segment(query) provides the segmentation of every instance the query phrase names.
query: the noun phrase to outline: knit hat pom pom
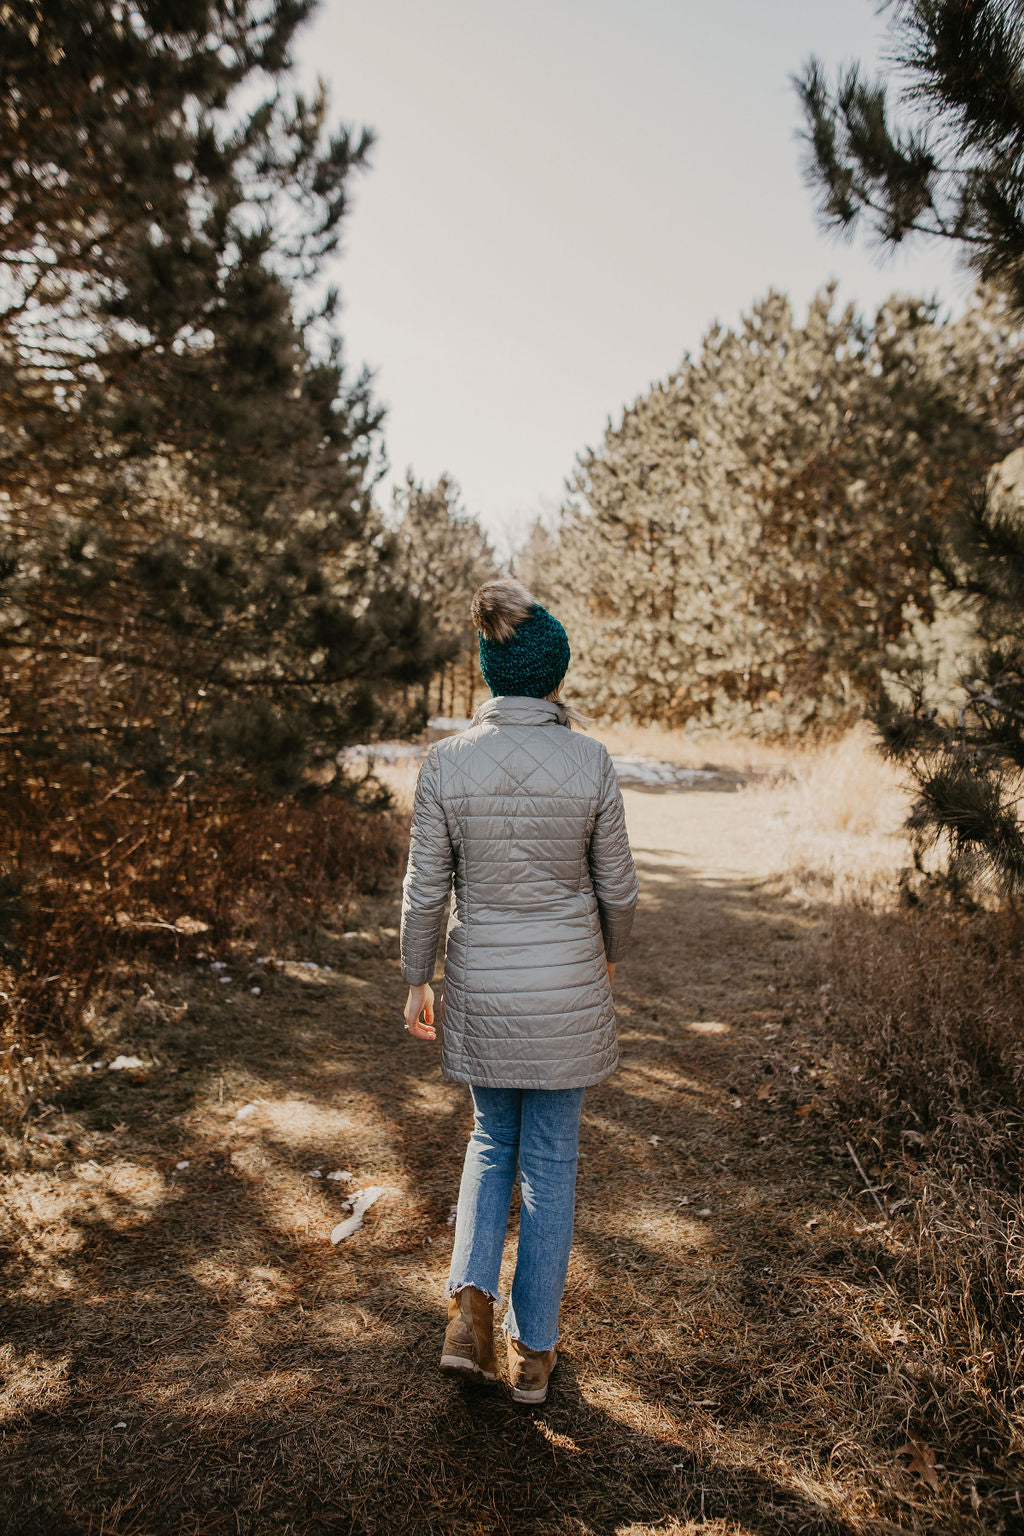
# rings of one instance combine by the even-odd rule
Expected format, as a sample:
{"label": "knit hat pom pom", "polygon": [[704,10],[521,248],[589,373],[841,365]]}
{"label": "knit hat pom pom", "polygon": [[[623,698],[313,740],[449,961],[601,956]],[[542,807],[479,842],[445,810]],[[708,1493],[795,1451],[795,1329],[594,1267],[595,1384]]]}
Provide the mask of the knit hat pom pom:
{"label": "knit hat pom pom", "polygon": [[513,579],[496,579],[483,584],[474,595],[471,610],[473,623],[486,640],[503,644],[512,638],[520,624],[529,616],[536,605],[535,599],[523,584]]}
{"label": "knit hat pom pom", "polygon": [[493,695],[516,695],[540,698],[550,697],[566,675],[570,660],[570,649],[564,626],[520,583],[512,579],[499,579],[484,584],[475,594],[472,605],[472,616],[479,632],[479,656],[482,675]]}

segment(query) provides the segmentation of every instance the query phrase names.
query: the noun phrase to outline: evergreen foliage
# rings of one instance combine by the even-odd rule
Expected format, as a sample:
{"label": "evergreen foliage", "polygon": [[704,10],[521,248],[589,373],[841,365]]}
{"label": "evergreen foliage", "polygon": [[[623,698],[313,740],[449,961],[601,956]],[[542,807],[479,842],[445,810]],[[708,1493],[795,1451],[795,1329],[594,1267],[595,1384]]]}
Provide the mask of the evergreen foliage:
{"label": "evergreen foliage", "polygon": [[698,354],[628,408],[599,448],[581,455],[554,558],[574,649],[573,680],[602,714],[678,725],[695,722],[783,733],[854,717],[878,694],[880,675],[913,605],[931,613],[926,551],[959,495],[1003,452],[1017,426],[1024,335],[991,295],[950,325],[926,302],[894,296],[870,322],[850,308],[837,312],[832,289],[825,289],[798,323],[785,296],[771,292],[732,330],[712,327]]}
{"label": "evergreen foliage", "polygon": [[557,540],[539,515],[533,521],[521,545],[514,552],[511,564],[512,574],[545,606],[555,611],[561,606],[564,597],[557,590]]}
{"label": "evergreen foliage", "polygon": [[[818,194],[825,223],[846,232],[865,222],[889,246],[915,234],[952,240],[969,266],[1004,292],[1009,313],[1018,324],[1024,319],[1024,13],[1012,0],[906,0],[892,7],[895,67],[903,78],[894,115],[889,100],[892,81],[870,82],[856,66],[830,85],[821,64],[812,59],[796,83],[805,109],[809,180]],[[959,707],[940,714],[928,701],[926,680],[905,676],[892,686],[876,712],[886,750],[908,766],[919,793],[911,823],[920,851],[937,843],[948,852],[947,879],[960,892],[989,882],[1005,893],[1024,892],[1024,830],[1020,808],[1024,780],[1024,484],[1019,451],[953,503],[933,544],[931,560],[948,593],[950,611],[968,619],[978,641],[962,659]],[[1008,448],[1017,449],[1022,429],[1018,418]]]}
{"label": "evergreen foliage", "polygon": [[472,597],[478,586],[499,574],[494,551],[477,520],[463,509],[459,487],[449,475],[443,473],[433,486],[422,484],[408,470],[404,484],[393,493],[392,516],[396,542],[398,573],[410,593],[428,611],[439,664],[434,685],[436,713],[454,715],[460,707],[467,716],[473,711],[475,695],[483,685],[479,667],[476,633],[470,615]]}
{"label": "evergreen foliage", "polygon": [[423,607],[396,575],[386,528],[371,506],[381,418],[366,375],[348,379],[335,326],[336,294],[301,312],[339,238],[350,176],[367,163],[371,134],[329,129],[325,92],[306,97],[289,88],[290,47],[314,0],[191,0],[179,5],[98,0],[12,0],[0,17],[0,370],[0,634],[7,684],[6,741],[21,757],[131,768],[158,785],[221,768],[251,772],[277,789],[294,788],[352,737],[405,722],[399,693],[430,678],[436,658]]}

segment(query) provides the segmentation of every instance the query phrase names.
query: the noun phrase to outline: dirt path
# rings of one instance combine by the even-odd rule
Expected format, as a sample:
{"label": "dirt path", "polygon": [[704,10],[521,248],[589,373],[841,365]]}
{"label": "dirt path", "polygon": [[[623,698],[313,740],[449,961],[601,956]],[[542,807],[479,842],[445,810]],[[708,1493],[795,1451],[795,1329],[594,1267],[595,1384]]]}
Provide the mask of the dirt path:
{"label": "dirt path", "polygon": [[[453,1205],[468,1121],[467,1098],[403,1032],[394,902],[381,903],[358,936],[325,935],[314,966],[243,958],[167,976],[110,1033],[107,1061],[119,1050],[143,1058],[142,1071],[78,1071],[26,1140],[22,1167],[1,1184],[10,1261],[3,1313],[3,1530],[15,1533],[451,1533],[845,1533],[928,1529],[928,1506],[909,1471],[893,1497],[895,1447],[866,1439],[865,1406],[884,1390],[894,1329],[882,1237],[850,1162],[832,1154],[812,1045],[801,1034],[820,928],[816,916],[787,903],[756,870],[758,803],[741,793],[625,791],[643,893],[634,946],[617,977],[623,1068],[586,1099],[576,1240],[563,1318],[566,1351],[549,1405],[534,1414],[450,1383],[436,1373]],[[374,1185],[387,1189],[358,1233],[331,1247],[344,1192]]]}

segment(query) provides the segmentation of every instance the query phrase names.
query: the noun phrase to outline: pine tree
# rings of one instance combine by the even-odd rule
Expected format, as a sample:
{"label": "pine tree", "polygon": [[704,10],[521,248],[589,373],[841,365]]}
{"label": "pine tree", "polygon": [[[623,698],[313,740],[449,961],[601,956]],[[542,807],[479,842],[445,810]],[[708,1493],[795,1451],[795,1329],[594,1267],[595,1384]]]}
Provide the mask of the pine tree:
{"label": "pine tree", "polygon": [[542,518],[538,516],[532,522],[522,543],[514,552],[511,564],[511,573],[527,587],[541,603],[547,606],[553,602],[557,607],[561,599],[556,587],[557,540]]}
{"label": "pine tree", "polygon": [[981,303],[954,325],[943,324],[932,305],[894,297],[868,323],[851,308],[836,314],[833,290],[824,290],[800,325],[783,295],[769,294],[732,330],[714,326],[693,358],[626,410],[599,448],[580,456],[573,500],[565,508],[556,566],[574,631],[584,638],[574,670],[592,708],[641,721],[697,722],[783,733],[853,717],[875,693],[908,604],[931,605],[925,551],[947,502],[1004,451],[1024,340],[993,299]]}
{"label": "pine tree", "polygon": [[474,696],[482,686],[475,633],[470,614],[472,596],[479,585],[499,574],[494,552],[478,521],[464,510],[458,485],[449,475],[443,473],[432,487],[419,482],[408,470],[404,486],[395,489],[391,510],[396,539],[397,569],[409,592],[422,604],[429,615],[438,655],[435,704],[437,714],[455,715],[460,705],[467,715],[472,712]]}
{"label": "pine tree", "polygon": [[[917,236],[951,241],[972,270],[1001,289],[1018,324],[1024,317],[1024,19],[1014,0],[905,0],[893,6],[894,64],[908,81],[890,102],[892,81],[869,81],[855,65],[830,86],[821,63],[812,59],[796,82],[806,116],[807,173],[826,225],[848,234],[864,223],[888,247]],[[947,876],[955,889],[990,882],[1008,894],[1024,891],[1024,841],[1020,793],[1024,780],[1024,494],[1012,455],[1003,474],[991,474],[952,510],[933,546],[932,561],[958,608],[970,618],[980,643],[963,668],[960,708],[944,717],[928,706],[920,685],[910,708],[890,694],[876,715],[887,751],[908,766],[919,795],[910,823],[921,850],[937,843],[948,853]],[[1022,422],[1018,413],[1012,448],[1020,442]]]}
{"label": "pine tree", "polygon": [[338,243],[351,174],[367,163],[372,135],[329,130],[324,90],[309,99],[289,89],[290,45],[313,0],[194,0],[179,6],[80,0],[13,0],[0,17],[0,184],[8,217],[0,225],[0,481],[5,485],[0,527],[0,639],[6,658],[6,741],[20,751],[89,765],[137,768],[158,784],[236,764],[282,788],[300,785],[309,767],[358,735],[401,722],[401,691],[430,677],[436,659],[423,607],[396,576],[387,531],[371,506],[381,420],[367,377],[346,378],[333,293],[304,314],[305,299]]}

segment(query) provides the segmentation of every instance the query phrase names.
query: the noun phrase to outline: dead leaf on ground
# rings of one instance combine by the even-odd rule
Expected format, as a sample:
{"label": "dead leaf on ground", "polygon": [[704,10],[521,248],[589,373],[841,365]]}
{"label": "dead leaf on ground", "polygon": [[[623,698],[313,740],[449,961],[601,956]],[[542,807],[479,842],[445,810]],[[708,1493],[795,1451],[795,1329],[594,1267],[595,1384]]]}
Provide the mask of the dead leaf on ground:
{"label": "dead leaf on ground", "polygon": [[918,1475],[932,1490],[938,1490],[939,1484],[935,1454],[928,1443],[912,1435],[899,1450],[897,1455],[910,1457],[908,1470]]}

